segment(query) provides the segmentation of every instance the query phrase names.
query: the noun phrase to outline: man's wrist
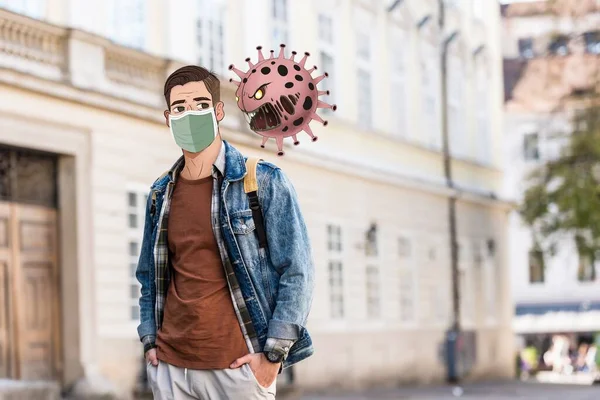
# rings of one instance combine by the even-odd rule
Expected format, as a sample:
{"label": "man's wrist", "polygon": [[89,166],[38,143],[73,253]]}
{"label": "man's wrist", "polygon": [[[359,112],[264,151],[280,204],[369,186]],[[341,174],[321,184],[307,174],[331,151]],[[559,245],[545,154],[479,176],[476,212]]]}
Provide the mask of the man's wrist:
{"label": "man's wrist", "polygon": [[156,338],[154,335],[147,335],[143,337],[141,341],[142,341],[144,349],[144,354],[145,354],[150,350],[157,347],[156,346],[155,342]]}
{"label": "man's wrist", "polygon": [[262,352],[266,355],[267,360],[273,363],[280,363],[284,361],[287,357],[288,353],[294,342],[293,340],[282,339],[272,338],[268,338]]}

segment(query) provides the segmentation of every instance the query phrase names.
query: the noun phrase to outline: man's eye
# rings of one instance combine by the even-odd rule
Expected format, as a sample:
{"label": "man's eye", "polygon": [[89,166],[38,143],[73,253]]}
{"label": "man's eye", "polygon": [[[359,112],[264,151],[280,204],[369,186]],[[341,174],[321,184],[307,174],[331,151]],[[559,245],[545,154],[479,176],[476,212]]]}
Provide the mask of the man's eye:
{"label": "man's eye", "polygon": [[208,109],[210,107],[208,103],[199,103],[197,107],[199,109]]}
{"label": "man's eye", "polygon": [[182,106],[178,106],[174,108],[174,112],[179,113],[184,111],[186,109]]}

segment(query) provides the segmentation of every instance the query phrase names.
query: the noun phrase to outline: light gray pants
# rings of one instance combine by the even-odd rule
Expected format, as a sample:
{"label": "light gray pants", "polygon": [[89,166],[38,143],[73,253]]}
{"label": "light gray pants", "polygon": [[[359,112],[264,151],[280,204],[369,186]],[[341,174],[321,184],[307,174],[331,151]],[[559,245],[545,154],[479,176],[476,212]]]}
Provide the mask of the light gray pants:
{"label": "light gray pants", "polygon": [[268,388],[262,387],[256,379],[249,365],[245,364],[241,367],[236,369],[210,370],[200,370],[186,369],[174,366],[160,360],[158,367],[147,362],[147,371],[148,379],[155,400],[244,400],[275,399],[276,389],[276,381]]}

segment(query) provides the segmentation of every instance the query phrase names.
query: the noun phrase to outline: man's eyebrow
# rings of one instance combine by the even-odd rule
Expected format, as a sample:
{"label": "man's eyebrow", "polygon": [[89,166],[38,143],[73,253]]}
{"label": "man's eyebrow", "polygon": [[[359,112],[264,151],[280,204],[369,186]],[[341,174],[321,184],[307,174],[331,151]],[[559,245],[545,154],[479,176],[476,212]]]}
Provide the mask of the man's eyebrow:
{"label": "man's eyebrow", "polygon": [[198,97],[193,99],[195,101],[211,101],[211,99],[206,97]]}
{"label": "man's eyebrow", "polygon": [[185,100],[178,100],[174,101],[172,104],[171,102],[171,107],[175,105],[185,103]]}

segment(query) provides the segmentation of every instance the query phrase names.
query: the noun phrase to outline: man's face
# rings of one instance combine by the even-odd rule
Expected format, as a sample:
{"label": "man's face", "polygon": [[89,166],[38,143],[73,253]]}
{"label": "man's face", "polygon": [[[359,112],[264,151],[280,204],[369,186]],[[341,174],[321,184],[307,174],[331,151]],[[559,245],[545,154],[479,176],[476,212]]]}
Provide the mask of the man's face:
{"label": "man's face", "polygon": [[215,105],[213,102],[211,94],[207,89],[205,83],[200,81],[196,81],[172,87],[170,94],[170,100],[169,109],[164,112],[167,126],[170,126],[169,119],[169,115],[177,116],[187,111],[202,111],[214,107],[217,121],[219,122],[224,118],[223,102],[219,102]]}

